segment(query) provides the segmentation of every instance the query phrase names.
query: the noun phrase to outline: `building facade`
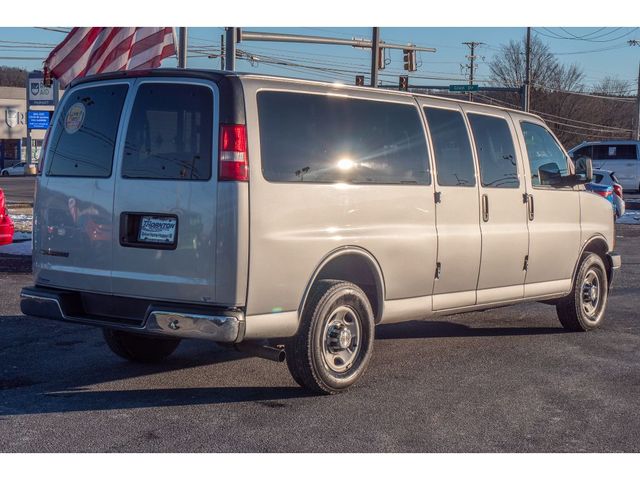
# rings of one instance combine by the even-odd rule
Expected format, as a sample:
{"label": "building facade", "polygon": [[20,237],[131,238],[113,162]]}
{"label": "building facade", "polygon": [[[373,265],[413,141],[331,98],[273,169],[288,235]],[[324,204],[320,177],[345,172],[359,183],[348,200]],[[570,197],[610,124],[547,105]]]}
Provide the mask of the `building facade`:
{"label": "building facade", "polygon": [[[26,160],[27,140],[27,109],[26,88],[14,87],[0,87],[0,169],[19,163]],[[31,133],[33,145],[33,162],[37,164],[45,131],[33,129]]]}

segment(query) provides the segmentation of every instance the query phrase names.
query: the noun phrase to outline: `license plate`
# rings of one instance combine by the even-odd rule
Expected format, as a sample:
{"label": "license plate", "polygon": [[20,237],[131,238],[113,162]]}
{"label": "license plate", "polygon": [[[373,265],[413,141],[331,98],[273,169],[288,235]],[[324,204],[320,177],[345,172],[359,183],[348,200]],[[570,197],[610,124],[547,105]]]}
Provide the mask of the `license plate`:
{"label": "license plate", "polygon": [[138,237],[138,241],[143,242],[162,244],[170,244],[174,243],[175,239],[177,220],[176,218],[168,217],[142,216],[141,219]]}

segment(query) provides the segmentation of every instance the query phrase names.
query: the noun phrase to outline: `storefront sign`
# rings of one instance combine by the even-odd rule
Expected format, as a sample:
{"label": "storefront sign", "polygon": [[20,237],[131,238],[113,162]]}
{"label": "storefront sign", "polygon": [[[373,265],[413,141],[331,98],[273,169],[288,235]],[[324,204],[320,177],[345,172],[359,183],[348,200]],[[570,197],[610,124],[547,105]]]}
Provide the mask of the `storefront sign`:
{"label": "storefront sign", "polygon": [[27,114],[27,127],[30,129],[37,129],[46,130],[49,126],[52,112],[48,111],[34,111],[30,110]]}
{"label": "storefront sign", "polygon": [[36,105],[40,106],[47,105],[54,105],[54,91],[53,87],[46,87],[44,84],[44,77],[42,72],[31,72],[28,77],[27,86],[28,105],[32,106]]}

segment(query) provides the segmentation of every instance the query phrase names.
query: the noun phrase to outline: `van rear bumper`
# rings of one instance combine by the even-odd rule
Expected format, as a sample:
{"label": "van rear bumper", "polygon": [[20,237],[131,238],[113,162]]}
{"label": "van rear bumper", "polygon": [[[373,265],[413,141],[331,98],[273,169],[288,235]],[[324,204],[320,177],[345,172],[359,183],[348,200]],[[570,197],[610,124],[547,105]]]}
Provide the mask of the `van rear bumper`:
{"label": "van rear bumper", "polygon": [[[104,295],[86,294],[78,292],[34,286],[23,288],[21,292],[21,309],[24,315],[128,331],[181,338],[195,338],[227,343],[236,343],[243,340],[245,328],[244,312],[220,307],[189,306]],[[122,307],[115,310],[131,312],[128,316],[116,315],[112,316],[97,313],[109,308],[113,309],[113,303],[122,302]],[[112,305],[106,306],[110,301]]]}

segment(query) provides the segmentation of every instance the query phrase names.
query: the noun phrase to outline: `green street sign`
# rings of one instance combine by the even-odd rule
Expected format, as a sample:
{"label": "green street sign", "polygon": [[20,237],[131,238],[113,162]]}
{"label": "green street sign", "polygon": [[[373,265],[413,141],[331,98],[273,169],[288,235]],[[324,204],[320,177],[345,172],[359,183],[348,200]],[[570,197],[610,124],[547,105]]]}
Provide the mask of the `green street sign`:
{"label": "green street sign", "polygon": [[449,85],[449,91],[452,92],[463,92],[478,91],[480,87],[476,84],[468,85],[470,84],[462,84],[460,85]]}

